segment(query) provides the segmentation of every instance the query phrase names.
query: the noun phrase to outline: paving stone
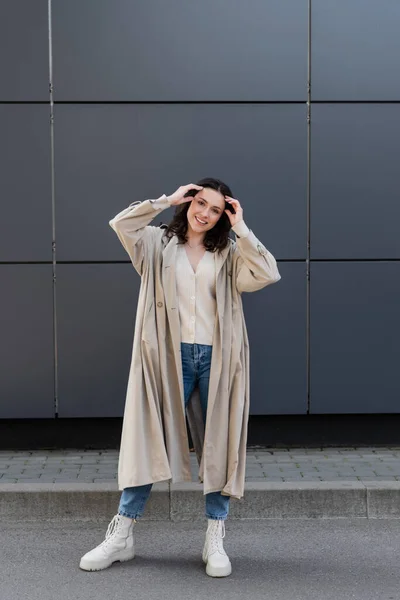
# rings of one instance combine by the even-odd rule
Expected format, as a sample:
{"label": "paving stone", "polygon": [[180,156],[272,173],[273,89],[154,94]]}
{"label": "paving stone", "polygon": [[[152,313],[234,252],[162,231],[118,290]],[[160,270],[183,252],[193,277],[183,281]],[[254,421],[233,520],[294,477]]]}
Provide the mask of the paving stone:
{"label": "paving stone", "polygon": [[61,467],[52,466],[48,465],[42,469],[40,469],[41,473],[53,473],[56,475],[61,471]]}
{"label": "paving stone", "polygon": [[269,465],[263,465],[262,469],[260,469],[264,472],[268,472],[272,474],[276,474],[280,475],[282,472],[287,471],[286,469],[276,468],[271,468],[271,466]]}
{"label": "paving stone", "polygon": [[338,465],[335,467],[328,466],[322,465],[318,465],[318,469],[322,471],[338,471],[338,470],[342,471],[346,471],[350,473],[354,473],[356,471],[350,466],[346,465],[342,464],[343,465]]}
{"label": "paving stone", "polygon": [[365,458],[384,458],[388,456],[390,456],[394,457],[394,454],[392,453],[364,453],[361,455]]}
{"label": "paving stone", "polygon": [[[97,467],[103,471],[114,471],[117,467],[117,465],[105,465],[100,463]],[[193,465],[192,468],[195,468],[195,465]]]}
{"label": "paving stone", "polygon": [[316,459],[320,459],[321,461],[321,456],[319,455],[315,455],[299,453],[290,453],[289,456],[292,460],[296,460],[309,461]]}
{"label": "paving stone", "polygon": [[74,473],[78,473],[82,471],[78,468],[61,468],[61,469],[60,473],[63,474]]}
{"label": "paving stone", "polygon": [[55,480],[53,479],[49,479],[49,481],[42,480],[41,478],[32,478],[26,477],[28,478],[18,478],[18,482],[21,483],[36,483],[40,482],[47,483]]}
{"label": "paving stone", "polygon": [[398,480],[394,477],[388,476],[379,476],[371,477],[368,476],[364,477],[359,478],[363,481],[375,481],[373,480],[382,481],[386,481],[384,480],[390,481],[394,481]]}
{"label": "paving stone", "polygon": [[372,472],[374,471],[356,471],[355,474],[356,475],[360,477],[369,476],[371,476],[372,477],[376,475]]}
{"label": "paving stone", "polygon": [[62,454],[67,457],[81,457],[84,453],[80,451],[68,450],[64,451],[63,450]]}

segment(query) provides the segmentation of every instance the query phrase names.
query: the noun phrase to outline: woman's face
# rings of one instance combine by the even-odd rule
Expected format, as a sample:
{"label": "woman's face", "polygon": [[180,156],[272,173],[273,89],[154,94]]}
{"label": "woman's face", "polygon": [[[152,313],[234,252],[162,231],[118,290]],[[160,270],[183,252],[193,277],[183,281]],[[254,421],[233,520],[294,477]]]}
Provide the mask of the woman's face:
{"label": "woman's face", "polygon": [[205,232],[213,228],[224,213],[225,207],[225,197],[219,192],[210,188],[205,188],[198,192],[191,203],[187,213],[188,223],[189,227],[196,233]]}

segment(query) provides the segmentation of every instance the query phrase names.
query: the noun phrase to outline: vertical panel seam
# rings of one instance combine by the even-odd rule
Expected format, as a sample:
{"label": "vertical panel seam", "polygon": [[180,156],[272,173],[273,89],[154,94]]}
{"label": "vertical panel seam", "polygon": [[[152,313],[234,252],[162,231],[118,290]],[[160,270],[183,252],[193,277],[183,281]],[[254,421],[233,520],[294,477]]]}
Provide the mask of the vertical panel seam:
{"label": "vertical panel seam", "polygon": [[56,236],[55,213],[55,176],[54,165],[55,161],[54,152],[54,108],[53,85],[53,65],[52,42],[52,0],[48,0],[48,37],[49,59],[49,96],[50,118],[50,166],[51,188],[52,224],[52,281],[53,303],[53,346],[54,390],[54,417],[58,418],[58,366],[57,323],[56,300]]}
{"label": "vertical panel seam", "polygon": [[311,212],[311,6],[312,0],[308,0],[308,36],[307,59],[307,190],[306,194],[307,214],[307,242],[306,265],[306,366],[307,409],[307,414],[311,413],[311,401],[310,394],[311,380],[310,353],[310,268],[311,220],[310,214]]}

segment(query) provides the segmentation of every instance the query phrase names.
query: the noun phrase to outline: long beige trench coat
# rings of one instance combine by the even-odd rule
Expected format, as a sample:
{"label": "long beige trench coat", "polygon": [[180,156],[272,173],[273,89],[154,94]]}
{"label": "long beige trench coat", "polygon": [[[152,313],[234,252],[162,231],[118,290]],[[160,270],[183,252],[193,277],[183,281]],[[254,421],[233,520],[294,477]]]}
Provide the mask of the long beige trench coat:
{"label": "long beige trench coat", "polygon": [[[190,457],[184,407],[184,398],[180,343],[180,327],[176,286],[175,262],[178,240],[174,235],[169,242],[163,237],[164,229],[148,225],[161,211],[148,200],[132,204],[109,221],[141,277],[131,363],[127,391],[118,468],[118,489],[167,480],[174,482],[191,481]],[[248,237],[231,240],[227,248],[216,254],[216,311],[206,424],[204,432],[198,390],[194,392],[187,410],[189,427],[200,465],[199,478],[203,483],[204,494],[219,491],[224,495],[240,498],[244,492],[247,432],[249,408],[249,345],[242,305],[241,292],[254,292],[281,279],[274,257],[250,231]]]}

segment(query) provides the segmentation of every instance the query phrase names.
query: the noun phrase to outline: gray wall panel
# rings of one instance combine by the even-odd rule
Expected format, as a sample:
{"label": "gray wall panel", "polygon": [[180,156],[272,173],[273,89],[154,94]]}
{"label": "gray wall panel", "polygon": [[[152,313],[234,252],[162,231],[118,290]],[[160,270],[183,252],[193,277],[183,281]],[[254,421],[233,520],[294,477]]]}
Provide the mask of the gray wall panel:
{"label": "gray wall panel", "polygon": [[1,293],[0,328],[0,362],[1,366],[0,389],[0,418],[48,418],[54,416],[54,365],[53,358],[52,269],[51,265],[0,265]]}
{"label": "gray wall panel", "polygon": [[[0,6],[1,71],[0,110],[0,142],[2,223],[0,227],[1,323],[1,351],[0,418],[54,417],[54,361],[58,357],[59,417],[122,416],[130,363],[139,279],[108,221],[132,202],[171,193],[180,185],[210,175],[226,181],[243,205],[245,221],[277,259],[283,278],[276,286],[243,296],[251,345],[251,414],[305,414],[307,410],[308,340],[307,315],[310,308],[311,344],[311,413],[399,413],[400,379],[396,374],[400,345],[400,244],[399,159],[400,153],[399,0],[204,0],[192,3],[185,0],[9,0]],[[55,115],[54,132],[58,348],[53,349],[52,238],[53,213],[49,73],[49,6],[52,16]],[[306,261],[311,262],[311,303],[308,307]],[[173,218],[172,208],[154,219],[156,226]],[[309,257],[307,215],[311,215]],[[307,106],[307,84],[311,84],[311,103]],[[311,141],[311,160],[308,164],[308,135]],[[311,82],[307,79],[310,50]],[[309,182],[311,207],[306,206]]]}
{"label": "gray wall panel", "polygon": [[338,413],[398,413],[400,393],[399,358],[400,354],[400,313],[399,309],[400,287],[400,262],[370,262],[312,263],[311,271],[311,412],[315,414]]}
{"label": "gray wall panel", "polygon": [[[80,260],[122,260],[127,257],[122,248],[116,246],[112,231],[108,224],[109,219],[133,201],[172,192],[180,185],[207,176],[219,177],[231,185],[234,194],[242,201],[246,220],[266,241],[272,252],[280,258],[305,258],[306,248],[306,129],[305,106],[296,105],[65,105],[56,107],[56,207],[58,259],[63,261]],[[156,219],[170,220],[171,212]]]}
{"label": "gray wall panel", "polygon": [[2,204],[2,217],[0,223],[0,261],[50,261],[52,257],[52,215],[51,192],[50,143],[49,107],[44,105],[9,104],[11,105],[0,105],[0,160],[1,164],[0,193]]}
{"label": "gray wall panel", "polygon": [[185,0],[144,0],[133,2],[129,0],[53,0],[53,40],[55,95],[57,100],[115,101],[222,100],[306,100],[308,19],[308,0],[253,0],[249,3],[238,0],[203,0],[199,3]]}
{"label": "gray wall panel", "polygon": [[399,26],[400,22],[400,4],[398,0],[383,0],[379,2],[375,0],[312,0],[312,26],[311,30],[312,100],[400,100],[400,80],[398,76],[399,68],[400,44]]}
{"label": "gray wall panel", "polygon": [[57,266],[57,301],[59,412],[59,417],[114,417],[123,415],[132,348],[135,315],[140,278],[131,264],[109,264],[69,265],[63,264]]}
{"label": "gray wall panel", "polygon": [[306,275],[305,263],[280,263],[278,265],[282,278],[279,282],[257,292],[243,295],[243,300],[250,344],[251,384],[251,414],[305,414],[307,410],[306,351]]}
{"label": "gray wall panel", "polygon": [[1,42],[0,63],[1,82],[0,89],[0,101],[49,101],[49,52],[48,29],[48,0],[11,0],[0,3],[0,38]]}
{"label": "gray wall panel", "polygon": [[400,258],[400,238],[399,234],[400,212],[399,189],[400,123],[400,105],[392,104],[385,105],[384,109],[378,104],[351,104],[345,105],[314,105],[312,109],[311,212],[311,258]]}

